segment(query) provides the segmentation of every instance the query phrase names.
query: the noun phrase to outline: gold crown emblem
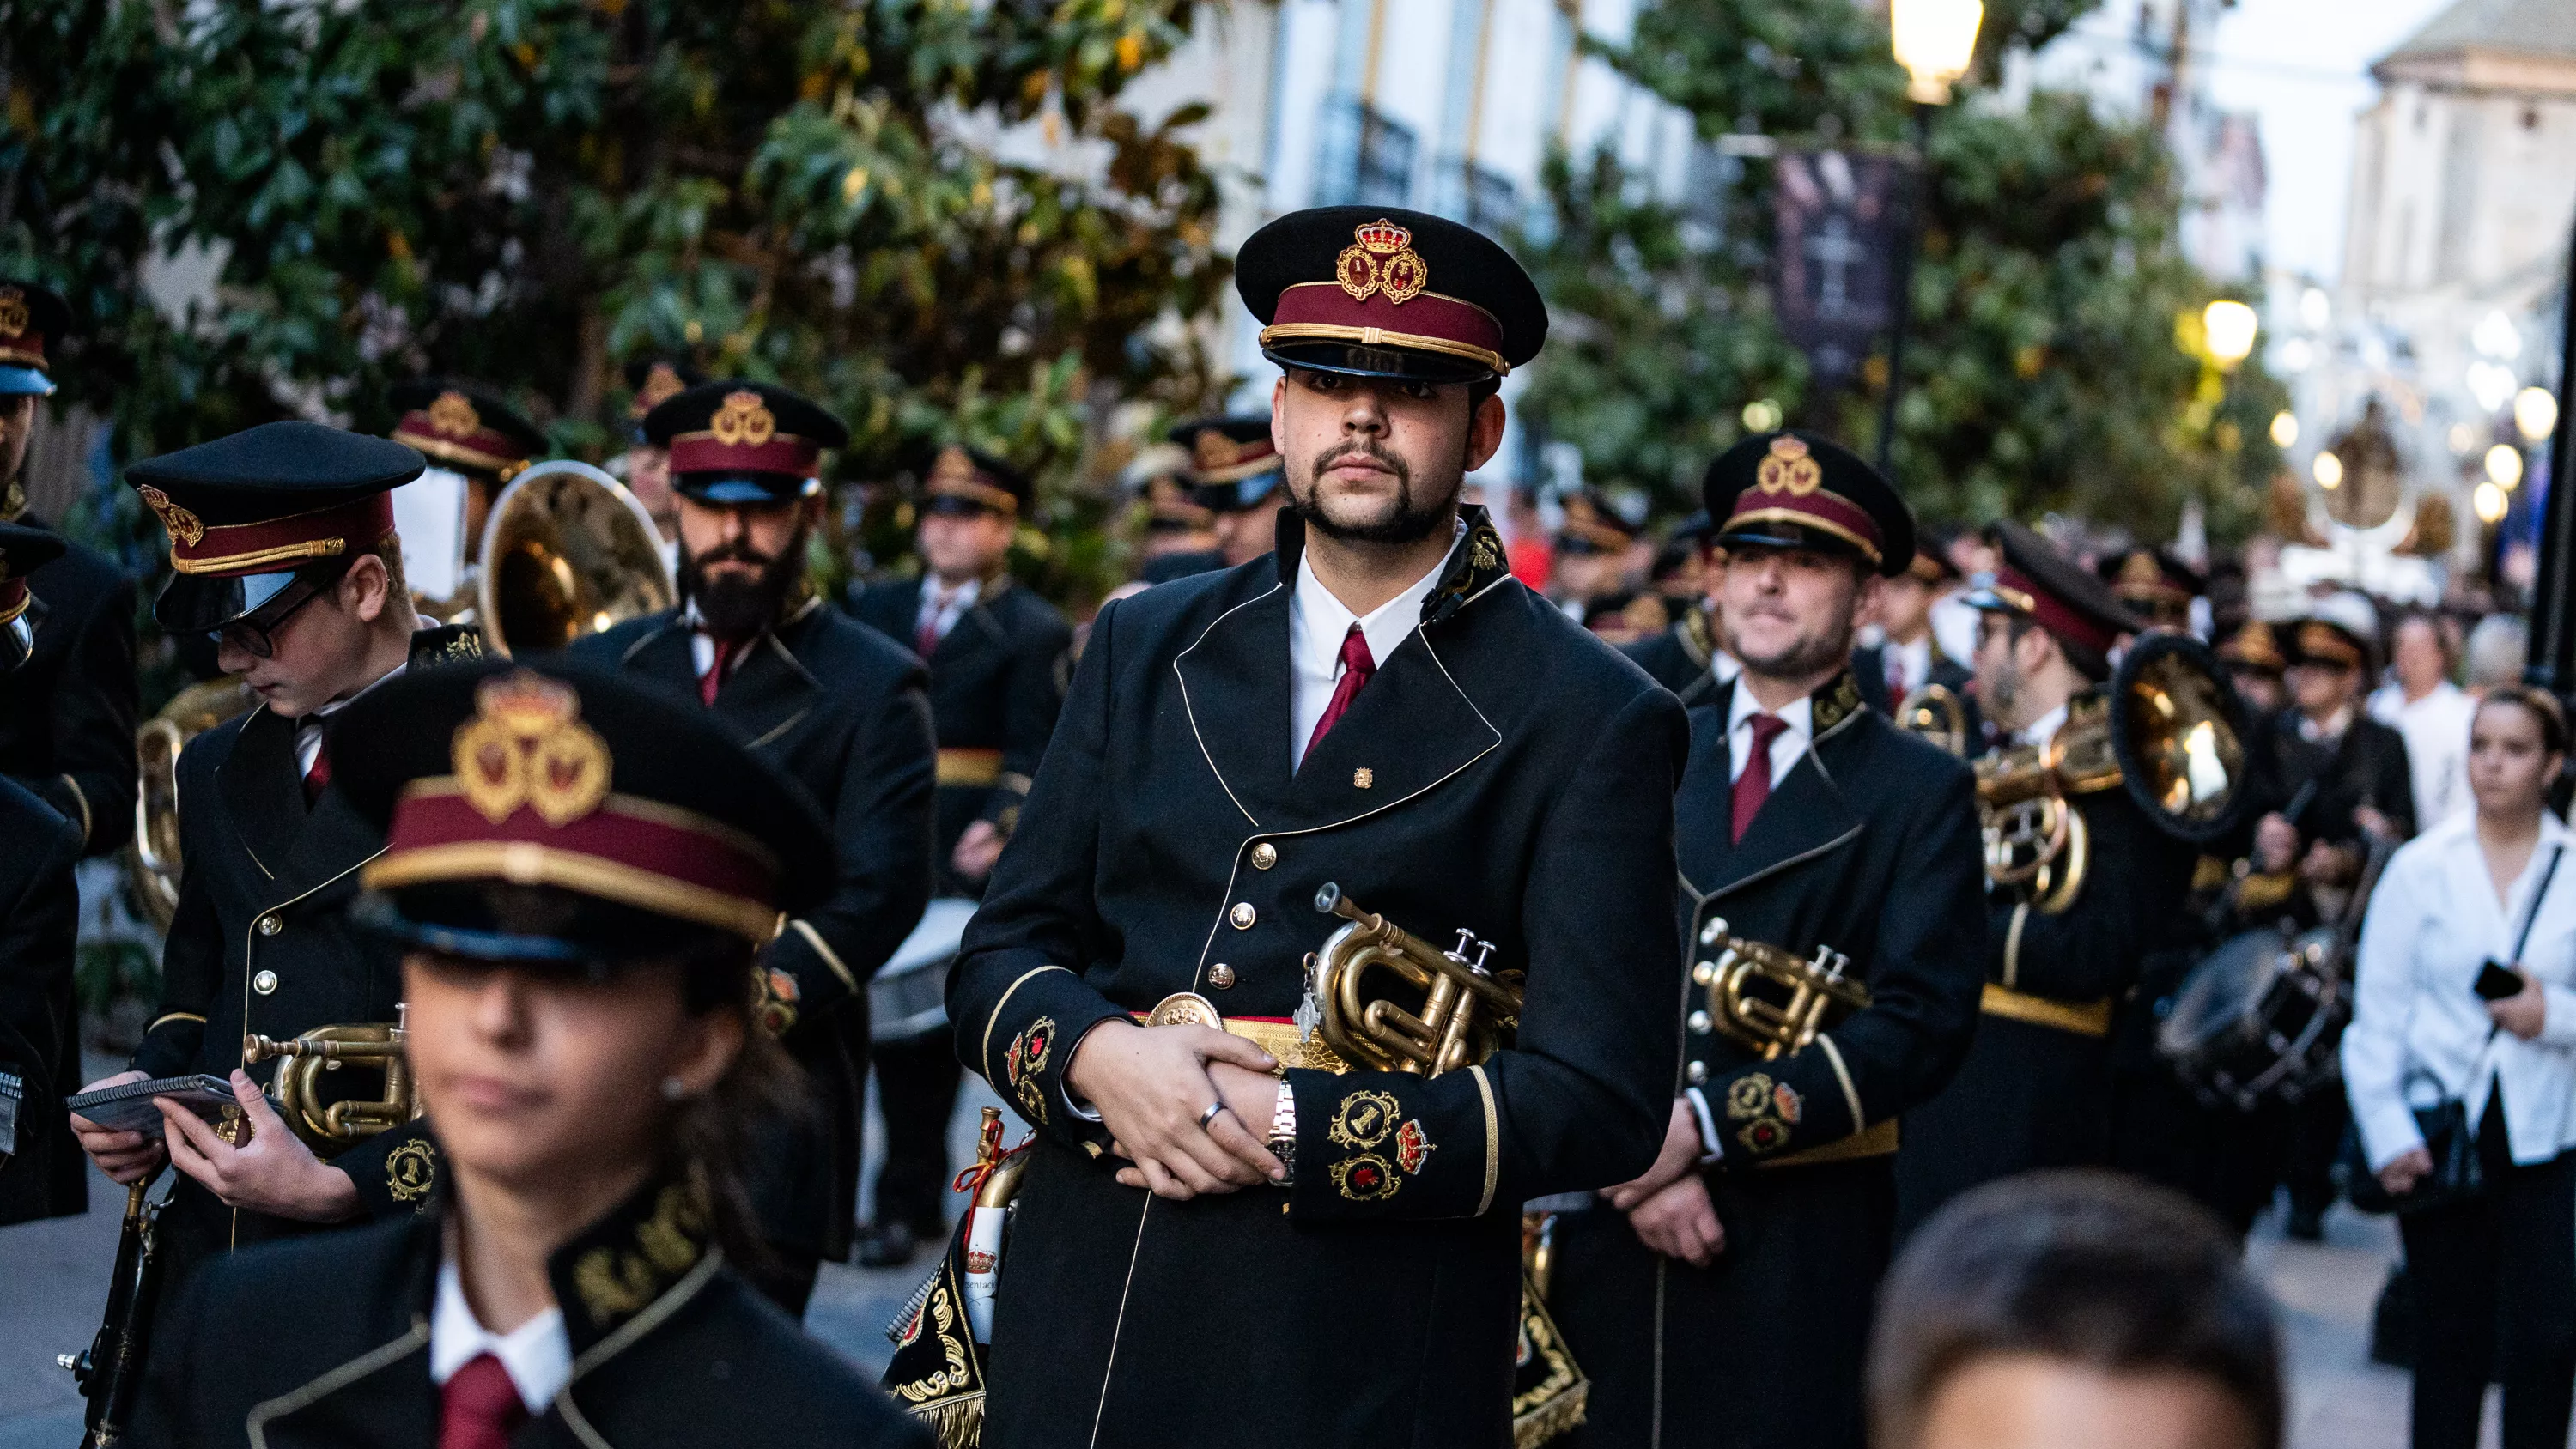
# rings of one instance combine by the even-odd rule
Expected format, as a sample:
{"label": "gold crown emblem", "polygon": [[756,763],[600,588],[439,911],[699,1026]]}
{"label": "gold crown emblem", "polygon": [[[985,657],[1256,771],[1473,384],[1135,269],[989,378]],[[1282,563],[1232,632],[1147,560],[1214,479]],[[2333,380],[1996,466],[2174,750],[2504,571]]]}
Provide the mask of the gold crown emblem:
{"label": "gold crown emblem", "polygon": [[0,336],[15,338],[23,335],[31,320],[23,290],[14,286],[0,287]]}
{"label": "gold crown emblem", "polygon": [[201,541],[205,534],[205,527],[200,518],[191,511],[171,501],[163,491],[148,484],[137,489],[142,501],[156,514],[173,543],[193,546]]}
{"label": "gold crown emblem", "polygon": [[2131,552],[2123,561],[2120,567],[2118,581],[2124,588],[2139,589],[2155,589],[2164,583],[2164,577],[2155,556],[2142,549]]}
{"label": "gold crown emblem", "polygon": [[449,390],[441,392],[426,410],[426,417],[433,431],[447,437],[469,437],[481,431],[482,424],[479,413],[469,399],[460,392]]}
{"label": "gold crown emblem", "polygon": [[674,368],[668,362],[656,362],[649,370],[637,395],[637,405],[647,411],[685,390],[685,386]]}
{"label": "gold crown emblem", "polygon": [[1351,298],[1363,301],[1372,295],[1383,294],[1391,304],[1400,306],[1422,292],[1428,281],[1427,262],[1410,248],[1411,231],[1382,218],[1354,229],[1354,244],[1343,249],[1336,260],[1336,280]]}
{"label": "gold crown emblem", "polygon": [[1267,451],[1268,439],[1251,442],[1239,442],[1213,428],[1200,432],[1193,445],[1193,461],[1200,470],[1209,471],[1233,466],[1260,452]]}
{"label": "gold crown emblem", "polygon": [[1757,485],[1764,494],[1803,497],[1816,492],[1821,484],[1821,470],[1806,442],[1794,436],[1785,434],[1774,439],[1757,469]]}
{"label": "gold crown emblem", "polygon": [[711,419],[710,430],[717,441],[730,446],[759,447],[769,442],[776,434],[776,419],[758,393],[745,389],[729,393]]}
{"label": "gold crown emblem", "polygon": [[605,740],[578,719],[580,700],[571,687],[524,670],[489,679],[477,688],[477,715],[453,732],[450,761],[464,797],[487,820],[497,825],[523,805],[532,808],[549,826],[560,827],[595,811],[608,793],[612,762]]}

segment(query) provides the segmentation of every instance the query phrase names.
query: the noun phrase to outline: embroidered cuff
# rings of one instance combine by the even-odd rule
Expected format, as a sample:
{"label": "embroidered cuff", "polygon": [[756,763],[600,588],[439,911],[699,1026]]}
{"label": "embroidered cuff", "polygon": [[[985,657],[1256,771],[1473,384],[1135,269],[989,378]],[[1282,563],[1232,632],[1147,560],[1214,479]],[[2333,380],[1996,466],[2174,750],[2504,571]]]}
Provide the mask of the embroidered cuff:
{"label": "embroidered cuff", "polygon": [[1096,1113],[1076,1112],[1064,1073],[1077,1045],[1099,1023],[1126,1016],[1072,971],[1051,965],[1031,968],[1004,990],[979,1033],[979,1055],[968,1060],[1032,1127],[1068,1143],[1080,1143],[1096,1158],[1107,1145]]}
{"label": "embroidered cuff", "polygon": [[408,1216],[427,1209],[437,1185],[439,1153],[424,1121],[416,1121],[378,1134],[343,1151],[328,1164],[350,1176],[364,1215],[371,1220]]}
{"label": "embroidered cuff", "polygon": [[1730,1169],[1757,1166],[1765,1160],[1802,1151],[1852,1136],[1865,1125],[1857,1118],[1857,1094],[1850,1089],[1837,1057],[1822,1039],[1781,1060],[1761,1063],[1710,1083],[1703,1095],[1723,1151],[1722,1163]]}
{"label": "embroidered cuff", "polygon": [[1500,1126],[1490,1083],[1481,1067],[1452,1072],[1434,1081],[1393,1071],[1334,1074],[1300,1068],[1286,1072],[1297,1120],[1295,1177],[1288,1187],[1291,1216],[1318,1220],[1470,1217],[1488,1211],[1496,1198]]}

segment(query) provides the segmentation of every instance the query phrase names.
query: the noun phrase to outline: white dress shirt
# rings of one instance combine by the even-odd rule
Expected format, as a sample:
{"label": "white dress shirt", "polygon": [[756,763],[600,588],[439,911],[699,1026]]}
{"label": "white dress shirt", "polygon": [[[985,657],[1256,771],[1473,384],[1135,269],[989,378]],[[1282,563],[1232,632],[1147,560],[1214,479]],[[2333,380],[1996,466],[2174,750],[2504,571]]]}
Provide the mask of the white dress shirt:
{"label": "white dress shirt", "polygon": [[1355,621],[1360,627],[1375,666],[1383,670],[1396,650],[1419,626],[1422,606],[1451,562],[1448,555],[1412,585],[1364,617],[1353,614],[1314,574],[1310,559],[1301,555],[1289,610],[1291,733],[1290,745],[1292,770],[1298,767],[1343,671],[1340,655],[1349,628]]}
{"label": "white dress shirt", "polygon": [[[1776,733],[1771,743],[1769,764],[1772,785],[1775,791],[1807,750],[1813,734],[1810,699],[1802,697],[1773,713],[1788,727]],[[1732,695],[1729,723],[1730,782],[1741,778],[1753,746],[1754,734],[1750,719],[1762,710],[1749,687],[1743,687],[1740,680]]]}
{"label": "white dress shirt", "polygon": [[550,1308],[506,1334],[493,1334],[478,1320],[461,1287],[461,1276],[451,1258],[440,1266],[430,1324],[430,1371],[433,1382],[442,1387],[468,1363],[487,1352],[499,1360],[531,1415],[541,1415],[570,1380],[572,1363],[569,1341],[560,1308]]}
{"label": "white dress shirt", "polygon": [[2347,1093],[2374,1171],[2422,1142],[2404,1087],[2410,1067],[2420,1068],[2463,1103],[2473,1131],[2485,1110],[2491,1085],[2501,1082],[2508,1139],[2516,1163],[2540,1163],[2576,1145],[2576,849],[2568,849],[2543,899],[2519,964],[2544,986],[2545,1028],[2534,1042],[2497,1030],[2472,985],[2486,959],[2507,962],[2554,849],[2576,846],[2576,833],[2545,811],[2530,863],[2499,903],[2477,839],[2474,810],[2453,817],[2400,847],[2389,860],[2367,910],[2358,947],[2354,1015],[2339,1049]]}
{"label": "white dress shirt", "polygon": [[915,634],[915,643],[923,628],[935,628],[935,639],[943,640],[966,611],[978,602],[983,579],[972,579],[953,588],[943,587],[935,573],[925,573],[921,583],[921,601],[916,615]]}
{"label": "white dress shirt", "polygon": [[1926,684],[1933,661],[1933,638],[1929,632],[1910,643],[1885,642],[1881,659],[1896,664],[1899,677],[1890,679],[1889,684],[1902,686],[1893,691],[1891,703],[1900,703]]}
{"label": "white dress shirt", "polygon": [[2060,705],[2042,716],[2031,725],[2016,733],[2016,744],[2028,746],[2046,746],[2070,716],[2068,705]]}
{"label": "white dress shirt", "polygon": [[[319,707],[299,720],[293,746],[299,779],[310,772],[322,749],[326,719],[367,693],[407,672],[408,660],[343,700],[337,700]],[[420,629],[439,627],[435,621],[423,616],[417,616]]]}
{"label": "white dress shirt", "polygon": [[2407,701],[2401,687],[2392,683],[2375,692],[2368,701],[2371,717],[2398,730],[2405,741],[2418,828],[2419,832],[2473,807],[2466,775],[2470,728],[2477,704],[2473,696],[2444,680],[2419,700]]}

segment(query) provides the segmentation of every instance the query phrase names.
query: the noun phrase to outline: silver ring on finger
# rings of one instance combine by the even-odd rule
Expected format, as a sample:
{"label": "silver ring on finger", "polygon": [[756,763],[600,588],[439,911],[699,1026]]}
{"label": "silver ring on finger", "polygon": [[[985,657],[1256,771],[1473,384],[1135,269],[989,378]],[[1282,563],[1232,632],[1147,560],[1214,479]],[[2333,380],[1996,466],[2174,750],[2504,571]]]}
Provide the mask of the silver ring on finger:
{"label": "silver ring on finger", "polygon": [[1198,1127],[1203,1130],[1207,1129],[1219,1114],[1226,1110],[1223,1101],[1218,1101],[1210,1104],[1203,1110],[1198,1119]]}

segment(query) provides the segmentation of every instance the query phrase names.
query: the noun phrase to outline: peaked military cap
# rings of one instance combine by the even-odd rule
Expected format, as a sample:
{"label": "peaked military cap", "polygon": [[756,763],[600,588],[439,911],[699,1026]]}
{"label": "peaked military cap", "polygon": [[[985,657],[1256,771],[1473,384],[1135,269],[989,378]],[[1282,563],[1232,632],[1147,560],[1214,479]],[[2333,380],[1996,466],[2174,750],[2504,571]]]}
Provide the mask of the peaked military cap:
{"label": "peaked military cap", "polygon": [[16,279],[0,279],[0,396],[50,396],[56,388],[50,376],[52,349],[62,340],[70,325],[69,307],[56,292],[32,282]]}
{"label": "peaked military cap", "polygon": [[1634,542],[1639,533],[1602,493],[1586,488],[1562,500],[1563,520],[1556,534],[1555,546],[1559,552],[1578,555],[1623,551]]}
{"label": "peaked military cap", "polygon": [[1715,541],[1720,545],[1812,549],[1856,556],[1887,577],[1905,571],[1915,554],[1916,526],[1911,509],[1874,468],[1847,449],[1815,433],[1793,430],[1752,435],[1712,461],[1702,484],[1708,516],[1721,521]]}
{"label": "peaked military cap", "polygon": [[25,525],[0,523],[0,673],[12,672],[27,660],[33,647],[33,627],[26,616],[32,599],[25,580],[32,572],[64,554],[66,542],[53,532]]}
{"label": "peaked military cap", "polygon": [[462,380],[420,379],[395,385],[388,396],[393,406],[406,410],[390,436],[441,462],[466,471],[492,475],[504,483],[547,447],[544,433],[491,388]]}
{"label": "peaked military cap", "polygon": [[2076,563],[2035,531],[2008,521],[1995,524],[1988,534],[2002,555],[1996,571],[1968,595],[1967,602],[1977,609],[2018,615],[2034,620],[2054,638],[2106,656],[2124,634],[2143,632],[2148,623],[2130,612],[2099,578]]}
{"label": "peaked military cap", "polygon": [[[458,955],[516,962],[590,964],[670,950],[676,922],[760,944],[774,936],[780,916],[817,906],[833,885],[831,837],[804,794],[752,754],[735,731],[693,701],[585,665],[496,662],[415,672],[367,692],[332,720],[336,786],[385,837],[385,849],[362,870],[361,885],[379,895],[364,922],[411,944]],[[365,748],[337,748],[341,736],[365,741]]]}
{"label": "peaked military cap", "polygon": [[174,634],[211,631],[242,618],[279,596],[300,571],[340,565],[395,534],[390,491],[425,471],[423,455],[405,444],[303,421],[280,421],[136,463],[125,474],[167,533],[174,576],[155,605],[155,617]]}
{"label": "peaked military cap", "polygon": [[2188,621],[2191,600],[2206,592],[2206,577],[2165,548],[2139,544],[2101,559],[2096,572],[2126,606],[2142,617],[2158,623],[2178,626]]}
{"label": "peaked military cap", "polygon": [[1502,246],[1461,224],[1423,213],[1378,207],[1342,206],[1295,211],[1269,222],[1244,242],[1235,261],[1238,294],[1263,327],[1259,340],[1265,356],[1280,364],[1361,376],[1466,381],[1502,376],[1537,355],[1549,328],[1545,304],[1528,274]]}
{"label": "peaked military cap", "polygon": [[2288,662],[2278,643],[2273,625],[2261,620],[2248,620],[2216,646],[2215,655],[2225,664],[2233,668],[2278,676],[2286,669]]}
{"label": "peaked military cap", "polygon": [[1019,518],[1033,499],[1033,485],[1028,477],[996,456],[960,444],[942,447],[930,460],[922,485],[924,512],[950,514],[992,512],[1007,518]]}
{"label": "peaked military cap", "polygon": [[668,449],[676,490],[698,502],[718,505],[789,501],[820,489],[816,474],[821,451],[845,447],[850,437],[844,424],[823,406],[788,389],[771,384],[719,378],[692,386],[654,407],[642,421],[646,441]]}
{"label": "peaked military cap", "polygon": [[1208,417],[1177,424],[1168,435],[1171,442],[1188,450],[1190,457],[1189,475],[1198,505],[1215,512],[1241,512],[1262,503],[1278,486],[1283,476],[1283,462],[1274,445],[1268,413]]}
{"label": "peaked military cap", "polygon": [[2364,597],[2346,590],[2313,601],[2308,614],[2290,626],[2285,646],[2289,665],[2319,664],[2367,670],[2375,666],[2378,613]]}
{"label": "peaked military cap", "polygon": [[629,407],[629,419],[638,425],[638,438],[642,437],[640,423],[655,407],[708,380],[704,372],[684,359],[666,356],[647,356],[628,361],[624,369],[625,382],[633,395]]}

